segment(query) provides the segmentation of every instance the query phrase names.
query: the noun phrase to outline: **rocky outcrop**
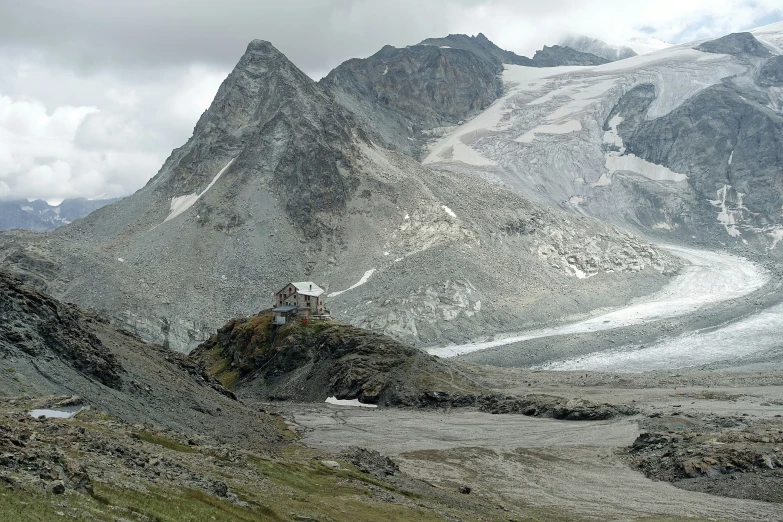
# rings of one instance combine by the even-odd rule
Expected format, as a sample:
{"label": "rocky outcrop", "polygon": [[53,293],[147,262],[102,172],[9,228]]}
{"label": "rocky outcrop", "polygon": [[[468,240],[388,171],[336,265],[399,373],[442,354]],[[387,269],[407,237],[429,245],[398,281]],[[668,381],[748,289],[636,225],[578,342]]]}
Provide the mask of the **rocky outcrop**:
{"label": "rocky outcrop", "polygon": [[492,395],[479,398],[477,402],[479,410],[494,414],[522,414],[527,416],[544,417],[565,420],[604,420],[623,415],[633,415],[639,412],[634,408],[603,403],[597,403],[583,399],[567,399],[550,395],[533,394],[520,397]]}
{"label": "rocky outcrop", "polygon": [[770,421],[751,421],[743,417],[717,419],[722,427],[708,428],[700,425],[699,419],[676,422],[677,417],[666,417],[658,419],[658,424],[688,426],[688,429],[647,432],[640,434],[629,449],[631,464],[650,478],[672,482],[676,485],[687,489],[738,498],[750,498],[775,502],[783,502],[779,485],[783,472],[783,456],[779,447],[783,440],[778,423]]}
{"label": "rocky outcrop", "polygon": [[[356,399],[364,403],[387,405],[408,404],[426,388],[451,372],[434,357],[388,337],[346,325],[332,322],[317,322],[306,325],[297,320],[283,327],[277,327],[271,323],[271,312],[244,319],[233,319],[189,355],[209,372],[241,395],[247,393],[267,399],[305,401],[322,401],[331,396],[341,399]],[[457,380],[457,384],[447,384],[445,388],[471,384]]]}
{"label": "rocky outcrop", "polygon": [[637,56],[637,53],[629,47],[625,46],[616,46],[608,44],[598,39],[585,36],[571,35],[560,39],[559,46],[567,47],[583,53],[589,53],[603,58],[611,62]]}
{"label": "rocky outcrop", "polygon": [[783,55],[779,55],[768,59],[760,69],[756,80],[758,84],[764,87],[778,87],[783,86]]}
{"label": "rocky outcrop", "polygon": [[303,323],[295,321],[278,328],[271,323],[271,312],[248,318],[231,321],[189,355],[225,384],[233,387],[240,396],[266,399],[321,402],[328,397],[377,405],[443,409],[468,407],[495,414],[518,414],[567,420],[600,420],[637,413],[635,409],[577,399],[538,394],[520,396],[500,395],[474,382],[463,374],[458,367],[388,337],[357,328],[332,322]]}
{"label": "rocky outcrop", "polygon": [[732,33],[717,39],[705,42],[695,47],[695,49],[705,52],[741,56],[768,57],[773,54],[749,32],[741,32],[739,33]]}

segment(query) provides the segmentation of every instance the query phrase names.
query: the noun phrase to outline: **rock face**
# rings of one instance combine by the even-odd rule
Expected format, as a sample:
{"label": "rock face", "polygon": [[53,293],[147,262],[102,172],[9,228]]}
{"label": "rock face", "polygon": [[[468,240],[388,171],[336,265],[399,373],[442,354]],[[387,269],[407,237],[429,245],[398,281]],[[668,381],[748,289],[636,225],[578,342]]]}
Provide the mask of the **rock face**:
{"label": "rock face", "polygon": [[[688,185],[695,191],[691,214],[708,224],[718,213],[718,221],[731,236],[739,236],[742,230],[760,231],[778,221],[783,188],[780,176],[783,166],[779,153],[783,131],[783,117],[767,107],[768,100],[757,93],[728,83],[705,89],[669,114],[650,121],[642,121],[650,102],[650,85],[638,87],[627,95],[638,101],[627,103],[641,110],[640,117],[624,120],[617,128],[628,152],[655,164],[663,165],[675,172],[688,172]],[[639,99],[639,89],[646,93],[644,99]],[[616,114],[629,114],[623,110]]]}
{"label": "rock face", "polygon": [[399,49],[388,45],[369,58],[349,60],[330,72],[320,83],[344,106],[354,113],[378,138],[382,144],[416,157],[427,136],[426,132],[434,128],[454,125],[484,109],[502,93],[502,85],[497,75],[503,69],[499,63],[464,49],[439,47],[431,45],[419,45]]}
{"label": "rock face", "polygon": [[510,64],[526,66],[534,66],[531,59],[500,48],[488,39],[482,32],[475,36],[470,36],[463,34],[451,34],[442,38],[432,38],[423,40],[419,45],[427,45],[442,48],[448,48],[461,49],[469,51],[480,58],[484,61],[495,64],[496,69],[501,72],[503,64]]}
{"label": "rock face", "polygon": [[625,46],[614,46],[597,39],[585,36],[575,35],[571,35],[560,40],[559,45],[570,48],[583,53],[587,53],[595,55],[610,61],[615,61],[637,56],[637,53],[629,47]]}
{"label": "rock face", "polygon": [[705,42],[695,47],[698,50],[705,52],[740,56],[744,55],[758,57],[769,57],[773,54],[765,47],[749,32],[743,32],[739,33],[733,33],[717,39]]}
{"label": "rock face", "polygon": [[89,329],[85,327],[84,319],[74,305],[63,304],[26,286],[6,273],[0,271],[0,351],[4,357],[15,357],[24,356],[38,358],[56,357],[75,370],[112,388],[121,386],[123,369],[115,357]]}
{"label": "rock face", "polygon": [[758,84],[764,87],[778,87],[783,86],[783,55],[779,55],[768,59],[760,69],[757,79]]}
{"label": "rock face", "polygon": [[116,199],[89,200],[81,198],[77,199],[66,199],[56,206],[50,205],[41,199],[30,202],[26,200],[0,202],[0,231],[18,229],[37,231],[49,231],[70,223],[87,215],[97,209],[117,201]]}

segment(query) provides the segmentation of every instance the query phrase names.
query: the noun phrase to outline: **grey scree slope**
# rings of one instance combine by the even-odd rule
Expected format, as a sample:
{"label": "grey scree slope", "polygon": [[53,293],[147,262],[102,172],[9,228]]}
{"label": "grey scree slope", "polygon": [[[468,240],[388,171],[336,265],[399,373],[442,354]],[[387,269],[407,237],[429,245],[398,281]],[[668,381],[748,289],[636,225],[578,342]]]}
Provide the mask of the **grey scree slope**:
{"label": "grey scree slope", "polygon": [[383,149],[373,139],[376,130],[367,128],[329,93],[301,72],[268,42],[253,41],[195,127],[193,138],[171,155],[157,175],[139,192],[48,235],[17,232],[0,235],[2,264],[21,277],[63,299],[97,309],[144,337],[187,352],[231,317],[250,314],[270,306],[272,293],[283,282],[305,278],[322,284],[330,295],[366,280],[366,284],[327,299],[327,306],[341,319],[420,343],[460,341],[479,335],[515,329],[606,305],[617,305],[658,288],[681,263],[636,236],[605,223],[535,204],[517,193],[455,170],[433,171],[402,154]]}

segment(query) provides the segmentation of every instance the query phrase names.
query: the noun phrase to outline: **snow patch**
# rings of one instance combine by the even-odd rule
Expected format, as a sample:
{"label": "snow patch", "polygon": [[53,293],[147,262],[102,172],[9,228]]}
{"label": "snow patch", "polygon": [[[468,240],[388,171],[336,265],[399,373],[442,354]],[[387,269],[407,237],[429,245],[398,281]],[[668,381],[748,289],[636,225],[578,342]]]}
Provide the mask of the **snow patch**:
{"label": "snow patch", "polygon": [[610,130],[606,131],[603,136],[603,143],[612,145],[618,148],[621,154],[625,152],[624,143],[617,130],[617,128],[622,122],[624,118],[617,115],[612,117],[609,122]]}
{"label": "snow patch", "polygon": [[661,223],[657,223],[653,224],[652,228],[655,229],[672,230],[672,228],[668,223],[664,222],[659,222]]}
{"label": "snow patch", "polygon": [[214,185],[229,166],[233,163],[234,159],[231,159],[217,174],[205,189],[199,194],[191,194],[182,196],[172,197],[170,205],[170,213],[163,223],[170,221],[186,211],[191,207]]}
{"label": "snow patch", "polygon": [[773,250],[782,239],[783,241],[783,229],[775,229],[766,233],[772,237],[773,241],[768,250]]}
{"label": "snow patch", "polygon": [[366,271],[359,281],[353,285],[346,289],[341,291],[333,292],[327,295],[327,297],[335,297],[340,295],[346,292],[354,289],[366,283],[375,272],[377,270],[374,268]]}
{"label": "snow patch", "polygon": [[441,205],[442,209],[450,216],[454,218],[457,218],[456,214],[447,206],[445,205]]}
{"label": "snow patch", "polygon": [[338,399],[333,396],[327,398],[324,402],[329,404],[343,406],[361,407],[368,408],[377,408],[377,405],[371,404],[362,403],[357,399],[353,399],[349,400],[345,399]]}
{"label": "snow patch", "polygon": [[37,418],[43,416],[46,418],[58,418],[67,419],[71,418],[81,411],[88,408],[84,406],[73,406],[71,407],[45,409],[32,409],[29,413],[32,417]]}
{"label": "snow patch", "polygon": [[388,73],[389,69],[388,65],[386,65],[384,70],[382,74],[382,75],[386,76],[385,75]]}
{"label": "snow patch", "polygon": [[728,164],[731,165],[732,163],[734,151],[733,149],[728,160]]}

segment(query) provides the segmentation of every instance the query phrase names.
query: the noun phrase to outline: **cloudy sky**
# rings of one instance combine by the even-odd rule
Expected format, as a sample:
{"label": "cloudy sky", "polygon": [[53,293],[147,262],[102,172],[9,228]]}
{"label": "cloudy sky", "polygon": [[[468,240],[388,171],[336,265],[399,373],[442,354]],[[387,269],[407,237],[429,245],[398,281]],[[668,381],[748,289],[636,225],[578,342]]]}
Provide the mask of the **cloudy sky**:
{"label": "cloudy sky", "polygon": [[221,0],[3,0],[0,4],[0,200],[38,198],[55,201],[68,197],[113,197],[131,194],[153,176],[169,153],[188,138],[198,117],[208,106],[219,85],[241,55],[250,39],[259,38],[270,41],[316,80],[347,58],[368,56],[387,44],[403,46],[450,33],[484,34],[504,48],[526,55],[568,33],[587,34],[617,44],[632,36],[647,35],[675,43],[690,42],[783,20],[783,3],[779,0]]}

